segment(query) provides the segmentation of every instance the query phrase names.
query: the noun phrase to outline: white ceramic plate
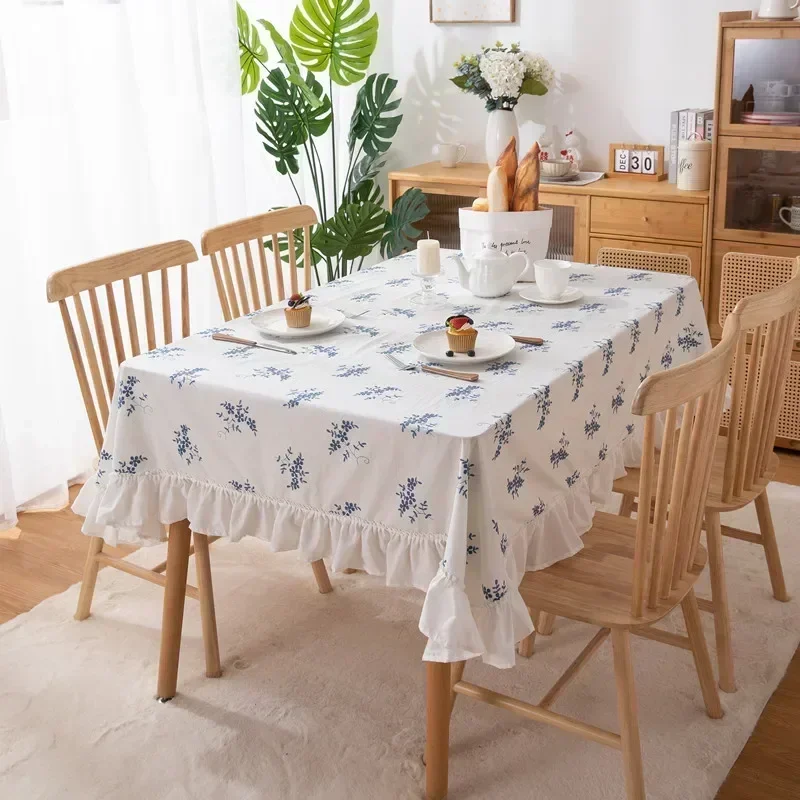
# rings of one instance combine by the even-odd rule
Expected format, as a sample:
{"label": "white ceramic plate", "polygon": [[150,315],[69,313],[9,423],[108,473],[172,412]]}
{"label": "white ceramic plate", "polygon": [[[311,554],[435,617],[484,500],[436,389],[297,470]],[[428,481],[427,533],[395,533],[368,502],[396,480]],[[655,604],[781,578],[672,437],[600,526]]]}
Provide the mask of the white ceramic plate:
{"label": "white ceramic plate", "polygon": [[449,348],[446,332],[442,330],[421,334],[413,340],[413,346],[422,356],[431,361],[446,365],[457,365],[461,366],[481,364],[501,358],[512,352],[517,344],[509,335],[497,331],[487,330],[481,330],[479,326],[474,358],[457,352],[451,357],[445,356]]}
{"label": "white ceramic plate", "polygon": [[313,337],[332,331],[341,325],[346,319],[345,315],[336,309],[314,306],[312,310],[311,324],[305,328],[291,328],[287,325],[283,308],[269,309],[254,315],[251,319],[252,324],[262,333],[272,336],[290,339]]}
{"label": "white ceramic plate", "polygon": [[576,173],[572,173],[564,176],[542,176],[541,182],[550,183],[560,183],[574,181],[578,179],[579,175]]}
{"label": "white ceramic plate", "polygon": [[520,297],[533,303],[544,305],[561,305],[578,301],[584,297],[583,293],[580,289],[573,287],[568,287],[562,295],[556,299],[547,299],[542,296],[539,287],[532,286],[520,291]]}

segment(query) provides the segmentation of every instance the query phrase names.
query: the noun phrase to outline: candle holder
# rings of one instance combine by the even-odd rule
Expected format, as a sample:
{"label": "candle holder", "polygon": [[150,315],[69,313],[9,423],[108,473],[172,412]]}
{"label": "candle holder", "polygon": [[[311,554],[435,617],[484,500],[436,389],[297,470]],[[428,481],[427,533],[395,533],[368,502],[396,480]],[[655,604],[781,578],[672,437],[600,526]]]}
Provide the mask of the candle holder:
{"label": "candle holder", "polygon": [[435,285],[438,278],[441,273],[436,273],[432,274],[428,273],[423,274],[416,270],[412,270],[411,274],[420,281],[420,291],[410,297],[410,301],[416,305],[433,306],[441,304],[439,295],[435,292]]}

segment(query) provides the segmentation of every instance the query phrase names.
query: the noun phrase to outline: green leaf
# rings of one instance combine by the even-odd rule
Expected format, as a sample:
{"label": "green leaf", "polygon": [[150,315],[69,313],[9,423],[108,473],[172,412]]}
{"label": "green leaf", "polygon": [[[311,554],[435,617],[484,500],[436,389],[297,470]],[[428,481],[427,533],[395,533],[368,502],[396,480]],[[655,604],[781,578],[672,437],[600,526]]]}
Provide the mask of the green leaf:
{"label": "green leaf", "polygon": [[[302,90],[295,83],[290,83],[283,71],[277,67],[270,71],[262,82],[259,91],[258,101],[263,106],[271,105],[274,113],[284,117],[289,126],[295,129],[295,144],[299,146],[306,142],[310,136],[317,137],[324,135],[331,125],[331,101],[324,93],[323,87],[311,72],[307,73],[307,78],[304,82],[307,92]],[[315,100],[315,105],[310,104],[307,100],[309,93]]]}
{"label": "green leaf", "polygon": [[398,83],[387,74],[371,74],[358,92],[356,106],[351,118],[348,145],[352,154],[358,141],[362,140],[364,153],[375,158],[387,151],[402,119],[402,114],[390,114],[400,106],[400,99],[392,100],[390,96]]}
{"label": "green leaf", "polygon": [[459,75],[449,79],[454,84],[460,89],[464,90],[468,89],[469,77],[464,75]]}
{"label": "green leaf", "polygon": [[318,243],[320,251],[327,256],[340,258],[349,261],[369,255],[380,242],[388,212],[375,202],[367,200],[363,202],[355,202],[342,205],[333,217],[326,221]]}
{"label": "green leaf", "polygon": [[320,72],[328,69],[333,82],[345,86],[363,79],[377,43],[378,15],[368,16],[370,9],[369,0],[301,0],[294,12],[290,28],[290,39],[301,63],[314,72]]}
{"label": "green leaf", "polygon": [[380,186],[370,179],[363,182],[352,194],[350,198],[352,202],[370,202],[383,207],[384,203],[384,198]]}
{"label": "green leaf", "polygon": [[249,94],[256,89],[260,78],[260,66],[266,66],[266,61],[268,57],[266,48],[261,42],[257,28],[251,24],[247,14],[237,1],[237,21],[241,76],[241,91],[243,95]]}
{"label": "green leaf", "polygon": [[414,223],[419,222],[427,216],[429,211],[424,193],[418,188],[412,188],[403,193],[394,204],[391,212],[386,219],[385,228],[381,243],[381,255],[385,258],[392,258],[409,249],[413,246],[414,242],[420,235],[421,231],[414,227]]}
{"label": "green leaf", "polygon": [[310,83],[303,79],[293,51],[290,44],[280,34],[272,23],[260,18],[259,23],[268,31],[281,59],[287,70],[289,82],[297,86],[303,93],[308,104],[313,107],[319,107],[320,99],[310,87]]}
{"label": "green leaf", "polygon": [[353,194],[367,181],[372,182],[387,162],[378,156],[365,155],[356,164],[350,177],[347,189],[349,194]]}
{"label": "green leaf", "polygon": [[[281,175],[297,174],[299,170],[298,157],[299,153],[298,148],[303,141],[302,137],[303,133],[302,129],[292,123],[291,115],[285,113],[269,94],[267,81],[261,81],[255,108],[256,115],[261,124],[256,125],[258,131],[264,139],[263,147],[275,160],[277,170]],[[276,67],[277,72],[282,75]]]}
{"label": "green leaf", "polygon": [[526,77],[523,81],[520,90],[520,94],[525,94],[537,96],[542,96],[548,93],[548,88],[540,81],[532,77]]}

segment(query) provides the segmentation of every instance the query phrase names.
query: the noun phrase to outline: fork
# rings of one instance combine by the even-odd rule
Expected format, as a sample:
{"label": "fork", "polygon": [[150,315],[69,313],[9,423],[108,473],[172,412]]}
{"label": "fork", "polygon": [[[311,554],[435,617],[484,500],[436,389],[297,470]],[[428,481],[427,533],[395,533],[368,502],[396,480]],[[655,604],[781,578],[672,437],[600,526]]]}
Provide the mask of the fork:
{"label": "fork", "polygon": [[425,365],[413,364],[406,364],[392,354],[386,353],[386,357],[399,369],[405,371],[419,371],[466,381],[471,382],[475,382],[479,380],[479,374],[448,370]]}

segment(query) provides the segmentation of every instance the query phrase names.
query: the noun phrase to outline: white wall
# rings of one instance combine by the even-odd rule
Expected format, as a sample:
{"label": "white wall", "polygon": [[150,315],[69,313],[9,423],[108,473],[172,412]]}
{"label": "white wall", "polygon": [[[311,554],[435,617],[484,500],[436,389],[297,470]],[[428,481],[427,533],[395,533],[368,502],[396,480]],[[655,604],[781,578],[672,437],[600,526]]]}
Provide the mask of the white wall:
{"label": "white wall", "polygon": [[573,126],[582,137],[584,158],[594,167],[604,170],[610,141],[667,144],[670,110],[685,107],[713,106],[718,12],[753,9],[759,0],[517,0],[517,23],[512,25],[436,25],[429,23],[429,0],[371,0],[380,17],[379,45],[370,69],[389,72],[400,81],[405,118],[395,140],[390,166],[408,166],[430,159],[434,141],[460,140],[469,147],[468,160],[481,161],[485,113],[480,99],[462,94],[446,79],[455,73],[452,65],[459,55],[500,39],[506,43],[519,40],[523,48],[543,53],[556,68],[560,86],[544,98],[524,98],[517,109],[523,147],[528,148],[546,125],[554,126],[560,136]]}

